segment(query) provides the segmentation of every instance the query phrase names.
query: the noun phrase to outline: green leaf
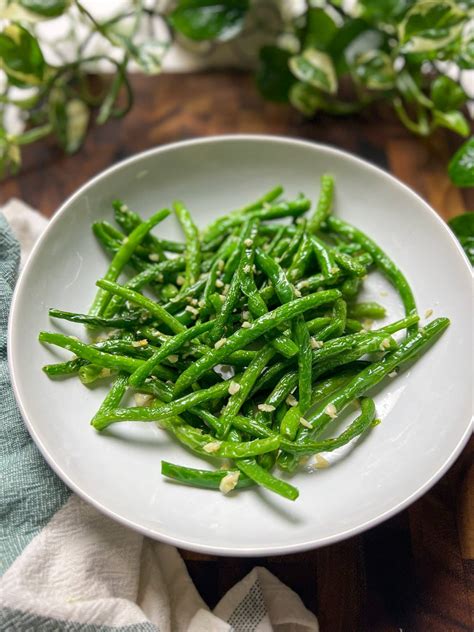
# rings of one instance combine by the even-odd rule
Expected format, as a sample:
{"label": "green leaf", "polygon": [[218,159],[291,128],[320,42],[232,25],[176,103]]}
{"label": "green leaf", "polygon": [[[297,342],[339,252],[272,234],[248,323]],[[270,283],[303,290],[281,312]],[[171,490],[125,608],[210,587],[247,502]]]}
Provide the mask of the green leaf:
{"label": "green leaf", "polygon": [[449,226],[459,240],[467,255],[472,265],[474,265],[474,212],[466,212],[451,219],[448,223]]}
{"label": "green leaf", "polygon": [[249,4],[248,0],[179,0],[178,4],[168,17],[170,24],[178,31],[190,39],[198,41],[212,39],[227,40],[238,34],[242,27],[245,15],[248,9]]}
{"label": "green leaf", "polygon": [[289,93],[292,86],[296,81],[289,69],[288,64],[291,54],[290,52],[275,46],[265,46],[261,48],[259,56],[259,64],[256,74],[256,79],[257,85],[262,95],[269,100],[279,102],[287,102],[289,98]]}
{"label": "green leaf", "polygon": [[3,177],[8,171],[14,175],[18,172],[21,165],[21,156],[20,149],[17,144],[12,141],[12,139],[8,137],[4,129],[0,128],[0,177]]}
{"label": "green leaf", "polygon": [[337,27],[335,22],[325,10],[321,8],[314,8],[310,7],[306,16],[306,27],[304,37],[303,48],[316,48],[319,50],[325,51],[337,31]]}
{"label": "green leaf", "polygon": [[331,58],[326,53],[313,49],[307,49],[300,55],[296,55],[290,58],[289,63],[290,70],[297,79],[325,92],[332,94],[336,93],[337,89],[337,78]]}
{"label": "green leaf", "polygon": [[393,67],[391,58],[385,52],[378,50],[371,50],[356,57],[354,64],[353,75],[367,88],[373,90],[384,90],[392,88],[395,83],[395,73]]}
{"label": "green leaf", "polygon": [[456,186],[463,187],[474,187],[474,135],[464,143],[454,155],[449,163],[448,170],[449,175],[452,181]]}
{"label": "green leaf", "polygon": [[45,67],[45,62],[41,50],[37,41],[25,28],[17,24],[9,24],[0,35],[0,66],[7,74],[12,84],[21,87],[39,85],[43,78]]}
{"label": "green leaf", "polygon": [[57,137],[60,146],[68,153],[73,153],[79,149],[84,139],[87,129],[90,115],[90,111],[87,105],[79,99],[74,99],[67,101],[65,93],[58,88],[54,88],[50,93],[49,104],[49,114],[50,122]]}
{"label": "green leaf", "polygon": [[70,0],[18,0],[18,4],[25,9],[31,12],[46,18],[52,18],[61,15],[70,6]]}
{"label": "green leaf", "polygon": [[289,99],[292,105],[306,116],[310,117],[310,116],[314,115],[319,108],[320,104],[320,96],[317,90],[307,83],[301,82],[297,82],[291,87]]}
{"label": "green leaf", "polygon": [[166,51],[166,47],[161,42],[154,40],[147,40],[143,42],[136,43],[130,38],[120,34],[115,34],[111,36],[111,39],[127,51],[131,59],[135,61],[142,71],[150,75],[160,74],[162,66],[162,61]]}
{"label": "green leaf", "polygon": [[435,110],[433,113],[433,120],[435,124],[449,129],[466,138],[469,135],[470,129],[469,123],[461,112],[457,110],[446,112]]}
{"label": "green leaf", "polygon": [[464,12],[451,0],[419,0],[408,12],[399,27],[399,39],[404,53],[418,53],[427,52],[444,48],[460,35],[466,17]]}
{"label": "green leaf", "polygon": [[461,69],[472,70],[474,67],[474,31],[470,33],[466,33],[461,39],[459,50],[455,60],[457,64]]}
{"label": "green leaf", "polygon": [[423,93],[410,73],[406,70],[402,70],[396,77],[396,85],[398,89],[408,103],[417,103],[427,108],[433,108],[433,102]]}
{"label": "green leaf", "polygon": [[368,21],[378,26],[379,23],[386,24],[392,24],[397,23],[406,10],[414,3],[414,0],[359,0],[358,5],[360,6],[361,16]]}
{"label": "green leaf", "polygon": [[[354,41],[367,33],[373,31],[372,27],[364,20],[358,19],[348,19],[337,31],[331,41],[327,46],[326,51],[332,58],[338,76],[349,70],[349,66],[346,57],[347,50]],[[376,47],[376,44],[372,44],[370,48]],[[364,52],[357,49],[357,53]]]}
{"label": "green leaf", "polygon": [[449,77],[440,74],[434,81],[431,86],[431,91],[430,96],[436,109],[444,112],[457,109],[461,107],[467,101],[468,97],[462,87],[455,81]]}

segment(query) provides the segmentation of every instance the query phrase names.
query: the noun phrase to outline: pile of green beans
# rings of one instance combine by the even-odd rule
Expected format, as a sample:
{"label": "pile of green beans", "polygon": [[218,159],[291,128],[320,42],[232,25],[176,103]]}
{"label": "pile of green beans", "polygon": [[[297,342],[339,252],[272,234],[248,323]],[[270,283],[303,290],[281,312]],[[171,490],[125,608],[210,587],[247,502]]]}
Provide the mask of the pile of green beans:
{"label": "pile of green beans", "polygon": [[[379,422],[370,390],[423,352],[449,326],[448,318],[437,318],[420,328],[414,295],[404,274],[375,242],[358,229],[333,215],[334,178],[322,175],[320,196],[314,206],[303,194],[292,200],[282,199],[283,187],[277,186],[252,203],[221,217],[200,231],[183,202],[175,202],[172,209],[183,232],[184,242],[170,241],[150,232],[173,212],[165,208],[145,220],[119,200],[112,204],[119,229],[104,221],[93,224],[93,233],[113,261],[100,280],[87,314],[51,309],[49,317],[86,325],[86,342],[62,333],[40,332],[39,341],[73,352],[73,358],[43,367],[45,374],[54,379],[76,376],[86,385],[102,380],[112,380],[111,388],[90,423],[99,433],[119,422],[154,422],[186,448],[215,465],[218,469],[195,469],[162,461],[162,475],[181,483],[224,492],[260,486],[293,501],[299,496],[295,486],[272,473],[276,466],[289,473],[314,454],[331,452],[358,438]],[[399,293],[406,317],[376,328],[372,321],[386,318],[385,306],[357,299],[371,269],[378,269]],[[360,407],[357,416],[338,436],[319,437],[352,402]],[[123,406],[127,392],[134,392],[135,406]],[[405,331],[405,336],[396,340],[392,334]]]}

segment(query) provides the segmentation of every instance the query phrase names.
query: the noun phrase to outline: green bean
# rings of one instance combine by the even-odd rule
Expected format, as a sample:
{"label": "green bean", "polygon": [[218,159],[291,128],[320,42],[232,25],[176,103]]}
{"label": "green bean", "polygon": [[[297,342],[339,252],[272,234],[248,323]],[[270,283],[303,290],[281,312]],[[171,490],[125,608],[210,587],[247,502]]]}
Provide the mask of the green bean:
{"label": "green bean", "polygon": [[251,219],[247,219],[242,225],[233,250],[230,254],[224,268],[222,280],[225,284],[229,284],[237,270],[241,260],[242,253],[244,249],[244,243],[247,239],[251,239],[252,232],[255,237],[255,220]]}
{"label": "green bean", "polygon": [[[141,223],[143,222],[142,218],[135,212],[131,211],[128,207],[118,200],[112,203],[115,213],[115,218],[118,224],[123,227],[126,232],[129,233]],[[166,251],[177,253],[183,253],[185,250],[185,246],[183,243],[156,237],[152,235],[148,235],[145,239],[143,243],[152,245],[155,252]]]}
{"label": "green bean", "polygon": [[361,285],[361,279],[357,277],[352,277],[354,278],[345,279],[341,286],[340,285],[341,292],[344,298],[348,299],[353,298],[357,295],[360,289]]}
{"label": "green bean", "polygon": [[295,296],[293,287],[289,281],[286,274],[281,266],[261,249],[256,249],[255,253],[257,264],[262,271],[267,275],[278,297],[279,301],[283,304],[287,303],[293,300]]}
{"label": "green bean", "polygon": [[162,306],[139,293],[135,291],[108,280],[102,279],[95,284],[100,288],[106,290],[111,293],[122,297],[148,310],[151,314],[162,322],[167,326],[175,333],[179,333],[185,330],[185,326],[180,323],[175,317],[167,312]]}
{"label": "green bean", "polygon": [[283,236],[285,234],[286,228],[285,226],[280,226],[276,232],[275,233],[266,251],[268,255],[272,254],[275,249]]}
{"label": "green bean", "polygon": [[213,322],[206,322],[195,326],[184,331],[172,337],[159,348],[147,361],[134,371],[129,380],[130,385],[137,387],[150,375],[151,375],[160,362],[181,349],[183,345],[206,332],[212,327]]}
{"label": "green bean", "polygon": [[309,407],[311,398],[312,376],[312,351],[310,343],[310,336],[305,322],[302,315],[295,320],[294,328],[295,340],[299,348],[298,355],[298,386],[299,398],[302,409],[305,410]]}
{"label": "green bean", "polygon": [[304,234],[297,251],[290,266],[287,271],[287,277],[293,282],[300,278],[304,275],[306,269],[313,252],[312,243],[309,237],[305,234]]}
{"label": "green bean", "polygon": [[208,232],[203,236],[204,241],[210,241],[210,235],[214,238],[219,232],[228,231],[251,219],[258,219],[262,222],[285,217],[298,217],[306,212],[310,205],[310,201],[302,196],[293,201],[280,203],[260,208],[244,213],[233,215],[229,215],[223,218],[216,229],[218,232]]}
{"label": "green bean", "polygon": [[[107,353],[81,342],[74,338],[61,334],[41,331],[38,338],[40,342],[44,342],[55,345],[70,351],[79,357],[89,361],[91,364],[110,369],[121,370],[132,373],[143,364],[143,361],[135,358]],[[170,375],[169,371],[165,370],[161,367],[156,367],[155,373],[165,379],[169,379]]]}
{"label": "green bean", "polygon": [[138,407],[120,408],[110,411],[108,415],[101,419],[101,427],[97,429],[103,429],[112,423],[126,421],[143,421],[147,422],[160,421],[174,417],[191,408],[203,402],[224,397],[227,393],[229,384],[225,382],[219,382],[219,383],[206,389],[196,391],[170,402],[154,408]]}
{"label": "green bean", "polygon": [[125,373],[119,373],[102,403],[97,412],[91,420],[90,424],[94,426],[96,418],[100,418],[105,413],[119,406],[127,389],[128,375]]}
{"label": "green bean", "polygon": [[[387,340],[388,349],[396,348],[397,343],[384,332],[380,330],[376,332],[365,332],[344,336],[324,343],[323,347],[313,350],[313,378],[315,379],[320,373],[357,359],[367,353],[380,350],[381,343]],[[288,370],[292,363],[288,361],[276,363],[259,379],[252,392],[252,396],[260,390],[274,386],[275,380],[280,378],[281,373],[285,373],[285,381],[290,392],[298,384],[298,372]]]}
{"label": "green bean", "polygon": [[160,295],[162,300],[167,300],[167,301],[176,297],[179,292],[178,288],[174,284],[170,283],[166,283],[168,284],[163,285],[161,289]]}
{"label": "green bean", "polygon": [[[343,275],[341,271],[328,277],[325,277],[322,273],[318,273],[305,278],[297,283],[296,286],[300,291],[307,290],[311,291],[315,290],[319,290],[325,287],[329,286],[333,286],[339,283],[343,277]],[[358,279],[352,279],[352,278],[347,281],[358,281]]]}
{"label": "green bean", "polygon": [[350,333],[356,333],[361,331],[362,329],[362,324],[357,320],[356,320],[348,318],[347,317],[346,322],[345,332]]}
{"label": "green bean", "polygon": [[327,407],[320,407],[313,412],[308,420],[312,427],[312,431],[299,434],[301,438],[307,434],[322,431],[327,424],[332,420],[334,414],[338,414],[353,400],[363,395],[366,391],[379,383],[386,375],[424,350],[432,340],[443,332],[449,326],[449,318],[439,318],[429,323],[421,330],[409,336],[394,352],[387,355],[381,360],[370,365],[364,369],[356,376],[331,399],[332,409],[330,415],[327,411]]}
{"label": "green bean", "polygon": [[[102,228],[104,232],[112,241],[110,244],[110,248],[113,242],[115,245],[116,250],[120,249],[123,243],[126,243],[128,239],[128,235],[123,233],[108,222],[106,221],[101,222]],[[142,259],[144,263],[149,263],[149,256],[150,252],[140,243],[136,247],[134,251],[133,256]]]}
{"label": "green bean", "polygon": [[112,373],[110,369],[100,366],[92,364],[86,364],[79,369],[78,376],[82,384],[87,385],[91,384],[97,381],[98,379],[110,377]]}
{"label": "green bean", "polygon": [[328,174],[324,174],[321,178],[321,189],[319,198],[316,209],[308,224],[308,230],[313,233],[319,230],[322,224],[327,218],[330,215],[332,207],[334,191],[334,178]]}
{"label": "green bean", "polygon": [[[216,260],[212,266],[208,275],[204,289],[203,294],[203,298],[206,309],[210,312],[215,311],[214,306],[212,302],[211,296],[216,294],[216,283],[220,266],[220,260]],[[221,299],[216,299],[219,300],[218,310],[217,313],[219,313],[222,307]]]}
{"label": "green bean", "polygon": [[194,428],[183,424],[177,425],[174,429],[176,436],[188,441],[188,445],[199,451],[202,455],[220,458],[225,458],[240,459],[273,451],[279,448],[280,442],[280,437],[273,436],[262,439],[257,439],[246,442],[235,443],[232,441],[219,441],[210,435],[202,433]]}
{"label": "green bean", "polygon": [[249,328],[238,330],[223,342],[219,348],[212,350],[200,358],[180,375],[175,385],[175,394],[178,394],[187,388],[205,372],[220,362],[225,356],[246,346],[268,331],[316,306],[332,302],[340,296],[338,290],[330,290],[301,298],[276,308],[251,323]]}
{"label": "green bean", "polygon": [[295,254],[298,250],[300,243],[304,236],[306,229],[306,220],[300,220],[301,222],[298,226],[287,247],[282,257],[280,258],[279,263],[282,267],[286,267],[291,264],[292,261]]}
{"label": "green bean", "polygon": [[185,282],[182,288],[183,290],[197,282],[200,275],[201,263],[201,250],[198,230],[194,223],[190,214],[186,207],[181,202],[177,201],[172,205],[185,236],[186,244],[185,258],[186,262],[185,273]]}
{"label": "green bean", "polygon": [[[288,458],[290,462],[295,459],[293,455],[309,455],[321,452],[328,452],[336,450],[361,434],[371,426],[373,422],[375,414],[375,407],[373,401],[368,398],[361,398],[360,402],[362,411],[360,415],[338,436],[334,438],[317,441],[307,439],[297,442],[281,437],[280,440],[280,449],[287,453],[280,456]],[[240,431],[255,437],[262,438],[275,436],[276,433],[268,427],[257,422],[253,419],[241,416],[237,416],[234,421],[234,425]]]}
{"label": "green bean", "polygon": [[350,442],[351,440],[360,435],[372,426],[376,413],[374,400],[363,396],[360,400],[361,414],[348,426],[346,430],[336,437],[319,441],[311,441],[291,442],[281,441],[280,447],[290,454],[297,454],[301,455],[308,454],[315,454],[321,452],[330,452],[335,450]]}
{"label": "green bean", "polygon": [[72,375],[76,375],[81,367],[85,365],[87,361],[81,358],[75,358],[75,359],[68,361],[46,365],[42,367],[43,372],[51,378],[68,376]]}
{"label": "green bean", "polygon": [[310,402],[305,405],[300,400],[296,406],[291,406],[283,418],[280,425],[280,434],[284,437],[292,441],[295,439],[298,430],[301,426],[300,420],[304,417],[308,409],[318,401],[328,397],[336,390],[345,385],[351,379],[352,375],[347,373],[340,376],[335,376],[327,379],[317,384],[312,391],[310,397]]}
{"label": "green bean", "polygon": [[[113,239],[108,233],[105,226],[106,222],[96,222],[92,224],[92,229],[95,236],[107,253],[108,253],[114,257],[118,252],[122,246],[125,235],[123,235],[121,240]],[[151,266],[142,258],[133,253],[132,255],[127,263],[135,270],[140,272],[145,270]]]}
{"label": "green bean", "polygon": [[[183,256],[179,256],[172,259],[148,266],[123,286],[136,291],[140,290],[152,282],[161,279],[160,275],[177,272],[184,270],[185,264],[185,260]],[[125,299],[116,295],[114,295],[110,300],[104,311],[104,316],[109,318],[115,315],[125,303]]]}
{"label": "green bean", "polygon": [[331,250],[331,248],[320,239],[314,235],[310,235],[311,244],[323,276],[326,279],[331,279],[340,272],[340,268],[336,264],[335,257]]}
{"label": "green bean", "polygon": [[347,317],[347,305],[344,299],[340,298],[334,303],[333,310],[333,324],[335,329],[334,332],[334,337],[341,336],[345,330]]}
{"label": "green bean", "polygon": [[[129,234],[139,225],[144,222],[139,215],[133,211],[120,200],[114,200],[112,205],[116,222],[122,227],[127,234]],[[163,252],[163,249],[157,238],[151,235],[147,235],[143,240],[143,244],[148,247],[162,260],[166,258]]]}
{"label": "green bean", "polygon": [[244,215],[248,212],[259,208],[275,200],[282,194],[283,190],[282,186],[277,186],[265,194],[260,198],[254,202],[241,208],[231,212],[224,216],[219,218],[210,224],[208,226],[203,233],[203,238],[204,242],[209,242],[216,238],[222,231],[229,217],[240,216]]}
{"label": "green bean", "polygon": [[412,314],[412,315],[403,319],[394,322],[384,326],[374,331],[376,333],[385,332],[391,334],[395,333],[403,329],[408,328],[415,324],[419,322],[419,318],[418,314]]}
{"label": "green bean", "polygon": [[293,501],[297,499],[299,495],[298,490],[290,484],[274,476],[269,472],[258,465],[255,459],[241,459],[236,463],[239,470],[245,474],[259,485],[283,497]]}
{"label": "green bean", "polygon": [[229,320],[241,294],[239,278],[238,274],[235,274],[232,280],[227,293],[225,297],[220,311],[213,322],[213,327],[209,333],[209,341],[214,344],[224,336]]}
{"label": "green bean", "polygon": [[386,315],[386,311],[385,307],[375,302],[361,302],[361,303],[350,304],[348,311],[350,316],[357,319],[365,318],[376,319],[383,319]]}
{"label": "green bean", "polygon": [[346,253],[334,250],[334,259],[337,265],[345,272],[357,277],[362,277],[367,273],[366,267],[355,258]]}
{"label": "green bean", "polygon": [[[248,307],[253,317],[258,318],[268,312],[268,309],[256,286],[253,274],[254,249],[244,250],[242,257],[241,265],[239,266],[238,275],[241,290],[248,299]],[[292,357],[298,352],[298,348],[291,339],[284,335],[279,335],[272,339],[268,333],[265,340],[270,341],[274,349],[286,357]]]}
{"label": "green bean", "polygon": [[319,331],[331,323],[332,319],[329,317],[316,317],[306,322],[307,327],[310,334],[313,334]]}
{"label": "green bean", "polygon": [[95,317],[83,314],[54,309],[49,309],[49,316],[54,318],[66,320],[71,322],[89,325],[100,328],[118,328],[131,329],[140,325],[147,321],[147,316],[144,311],[140,314],[126,315],[120,317],[108,318]]}
{"label": "green bean", "polygon": [[230,395],[228,402],[222,412],[220,421],[222,426],[221,432],[219,434],[220,437],[226,437],[231,427],[233,419],[238,413],[246,400],[256,381],[264,368],[272,358],[275,353],[274,349],[268,346],[257,355],[242,375],[238,385],[238,390]]}
{"label": "green bean", "polygon": [[[327,218],[327,224],[331,230],[349,237],[361,245],[372,257],[377,266],[397,290],[402,300],[405,310],[407,316],[417,313],[416,303],[410,286],[406,278],[402,272],[381,248],[371,239],[358,229],[340,219],[331,216]],[[409,328],[408,333],[414,333],[418,328],[416,323]]]}
{"label": "green bean", "polygon": [[[217,470],[213,471],[186,467],[178,465],[165,461],[161,461],[161,474],[166,477],[194,487],[219,490],[222,479],[238,470]],[[244,489],[255,485],[254,481],[243,474],[239,472],[239,476],[236,484],[235,489]]]}
{"label": "green bean", "polygon": [[280,258],[288,247],[290,243],[291,239],[288,237],[283,237],[279,242],[274,249],[272,253],[273,257],[277,260]]}
{"label": "green bean", "polygon": [[184,307],[191,303],[194,297],[200,296],[205,287],[207,280],[207,276],[205,275],[190,286],[180,291],[175,297],[170,299],[167,303],[163,304],[162,308],[171,314],[175,314]]}
{"label": "green bean", "polygon": [[[169,215],[169,210],[165,209],[155,214],[148,220],[140,225],[131,232],[126,241],[122,245],[113,258],[105,275],[103,280],[110,281],[116,281],[128,261],[136,248],[150,231],[155,226]],[[106,306],[110,298],[110,294],[103,288],[100,288],[88,313],[93,316],[100,316],[103,310]]]}

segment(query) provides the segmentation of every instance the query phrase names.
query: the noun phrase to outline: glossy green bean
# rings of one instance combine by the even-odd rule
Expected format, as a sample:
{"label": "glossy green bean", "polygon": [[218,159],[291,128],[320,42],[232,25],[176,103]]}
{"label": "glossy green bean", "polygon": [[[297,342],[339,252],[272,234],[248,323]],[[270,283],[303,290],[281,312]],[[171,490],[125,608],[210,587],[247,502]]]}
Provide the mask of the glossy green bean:
{"label": "glossy green bean", "polygon": [[[402,300],[405,310],[407,316],[417,313],[416,302],[410,286],[406,278],[402,272],[381,248],[371,239],[358,229],[342,220],[331,216],[326,221],[329,228],[335,232],[350,237],[350,239],[360,244],[362,248],[368,252],[372,257],[376,265],[398,291]],[[415,323],[408,329],[409,333],[415,333],[418,327]]]}
{"label": "glossy green bean", "polygon": [[316,209],[308,224],[308,231],[315,233],[321,226],[321,225],[331,213],[334,193],[334,178],[328,174],[323,174],[321,177],[321,189]]}
{"label": "glossy green bean", "polygon": [[[156,264],[147,266],[144,270],[125,283],[124,287],[137,291],[152,283],[161,279],[161,275],[178,272],[184,270],[185,264],[185,259],[182,255]],[[104,317],[110,318],[116,314],[121,309],[125,302],[125,298],[115,295],[110,300],[104,311]]]}
{"label": "glossy green bean", "polygon": [[334,255],[331,248],[315,235],[311,235],[309,239],[323,276],[326,279],[330,279],[334,278],[334,275],[339,274],[340,270],[339,266],[336,263]]}
{"label": "glossy green bean", "polygon": [[306,429],[299,434],[299,438],[322,431],[333,418],[333,414],[338,414],[352,401],[363,395],[368,389],[377,385],[386,375],[424,350],[433,339],[441,334],[449,326],[449,318],[439,318],[429,323],[421,330],[405,339],[395,351],[386,355],[382,360],[373,363],[364,369],[344,387],[331,398],[332,409],[330,415],[327,411],[327,407],[319,407],[310,415],[308,422],[312,425],[312,430]]}
{"label": "glossy green bean", "polygon": [[242,375],[238,384],[238,390],[230,395],[228,401],[221,414],[220,420],[222,427],[218,437],[225,438],[230,430],[234,417],[238,414],[242,406],[248,397],[257,379],[265,367],[275,355],[275,351],[272,347],[267,346],[257,355]]}
{"label": "glossy green bean", "polygon": [[255,459],[249,459],[245,458],[236,462],[238,468],[242,472],[256,483],[261,486],[283,497],[293,501],[297,499],[299,495],[299,491],[292,485],[274,476],[265,469],[258,465]]}
{"label": "glossy green bean", "polygon": [[181,374],[175,384],[175,394],[177,395],[187,388],[205,372],[220,362],[227,355],[244,347],[272,329],[314,307],[332,302],[340,296],[338,290],[330,290],[301,298],[276,308],[251,323],[249,328],[238,330],[228,338],[223,341],[222,345],[203,356]]}
{"label": "glossy green bean", "polygon": [[357,319],[365,318],[376,319],[383,319],[386,315],[386,311],[385,307],[375,302],[361,302],[349,305],[348,312],[351,317]]}
{"label": "glossy green bean", "polygon": [[195,487],[219,490],[222,480],[230,474],[238,471],[240,474],[234,489],[243,489],[255,486],[255,482],[244,474],[238,470],[207,470],[191,468],[178,465],[165,461],[161,461],[161,474],[170,479]]}
{"label": "glossy green bean", "polygon": [[69,321],[71,322],[89,325],[100,328],[127,329],[133,329],[143,324],[147,320],[147,316],[146,312],[130,315],[128,314],[120,317],[106,318],[71,312],[55,309],[50,309],[48,313],[50,317]]}
{"label": "glossy green bean", "polygon": [[110,390],[107,394],[95,415],[91,420],[90,424],[94,427],[95,420],[107,412],[119,406],[126,392],[128,383],[128,375],[125,373],[119,373],[115,379]]}
{"label": "glossy green bean", "polygon": [[194,326],[170,338],[143,364],[134,371],[130,376],[129,381],[130,385],[137,387],[149,376],[153,373],[156,367],[165,359],[169,356],[175,354],[187,343],[210,330],[213,325],[213,322],[205,322]]}
{"label": "glossy green bean", "polygon": [[166,325],[175,333],[179,333],[185,330],[185,326],[178,321],[175,317],[167,312],[162,306],[139,293],[135,291],[108,280],[102,279],[95,284],[100,288],[117,295],[146,309],[155,317]]}
{"label": "glossy green bean", "polygon": [[79,369],[87,363],[87,361],[81,358],[75,358],[75,359],[68,361],[46,365],[42,367],[43,372],[49,377],[54,378],[59,377],[59,378],[78,374]]}
{"label": "glossy green bean", "polygon": [[173,207],[184,234],[186,243],[185,258],[186,262],[185,271],[185,282],[182,288],[183,290],[197,282],[199,278],[201,269],[201,249],[198,230],[187,208],[180,201],[175,201]]}
{"label": "glossy green bean", "polygon": [[277,199],[283,192],[283,188],[278,185],[259,198],[254,202],[229,213],[211,223],[203,232],[203,238],[204,242],[212,241],[214,239],[219,235],[226,226],[226,222],[229,217],[242,216],[249,212],[262,207]]}
{"label": "glossy green bean", "polygon": [[[138,226],[143,222],[142,218],[135,212],[130,209],[126,204],[119,200],[115,200],[111,203],[114,210],[114,216],[116,221],[128,235]],[[164,260],[166,258],[164,254],[163,249],[158,239],[152,235],[148,234],[143,241],[143,245],[150,248],[151,251],[158,256],[160,260]]]}
{"label": "glossy green bean", "polygon": [[[105,281],[116,281],[136,248],[150,231],[155,226],[170,214],[169,210],[163,209],[141,224],[131,232],[113,258],[104,277]],[[90,316],[100,316],[110,299],[110,293],[105,289],[100,287],[89,311]]]}

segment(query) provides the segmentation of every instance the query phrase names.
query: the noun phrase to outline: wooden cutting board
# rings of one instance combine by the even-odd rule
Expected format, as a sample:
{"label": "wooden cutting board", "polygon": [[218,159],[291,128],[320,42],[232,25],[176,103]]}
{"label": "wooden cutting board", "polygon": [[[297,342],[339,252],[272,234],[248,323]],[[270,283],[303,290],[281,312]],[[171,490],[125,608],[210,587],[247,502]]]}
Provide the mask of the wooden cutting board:
{"label": "wooden cutting board", "polygon": [[[308,608],[318,615],[322,632],[454,632],[474,630],[474,444],[472,440],[454,466],[432,490],[406,510],[379,526],[344,542],[311,552],[287,556],[252,559],[222,558],[181,551],[190,573],[204,599],[212,608],[224,593],[256,565],[265,566],[299,594]],[[0,183],[0,203],[12,197],[20,198],[50,217],[61,203],[82,184],[103,169],[132,154],[154,146],[188,138],[227,133],[258,133],[286,135],[330,144],[350,151],[388,170],[423,196],[443,218],[447,219],[465,210],[474,210],[474,191],[460,191],[451,185],[446,174],[446,164],[456,145],[455,139],[445,134],[427,142],[412,137],[385,108],[376,108],[358,117],[332,118],[324,116],[309,122],[287,106],[265,103],[256,92],[252,78],[245,74],[220,72],[202,74],[166,75],[154,78],[134,76],[135,106],[127,118],[92,129],[84,147],[78,154],[68,157],[46,141],[26,149],[22,174]]]}

